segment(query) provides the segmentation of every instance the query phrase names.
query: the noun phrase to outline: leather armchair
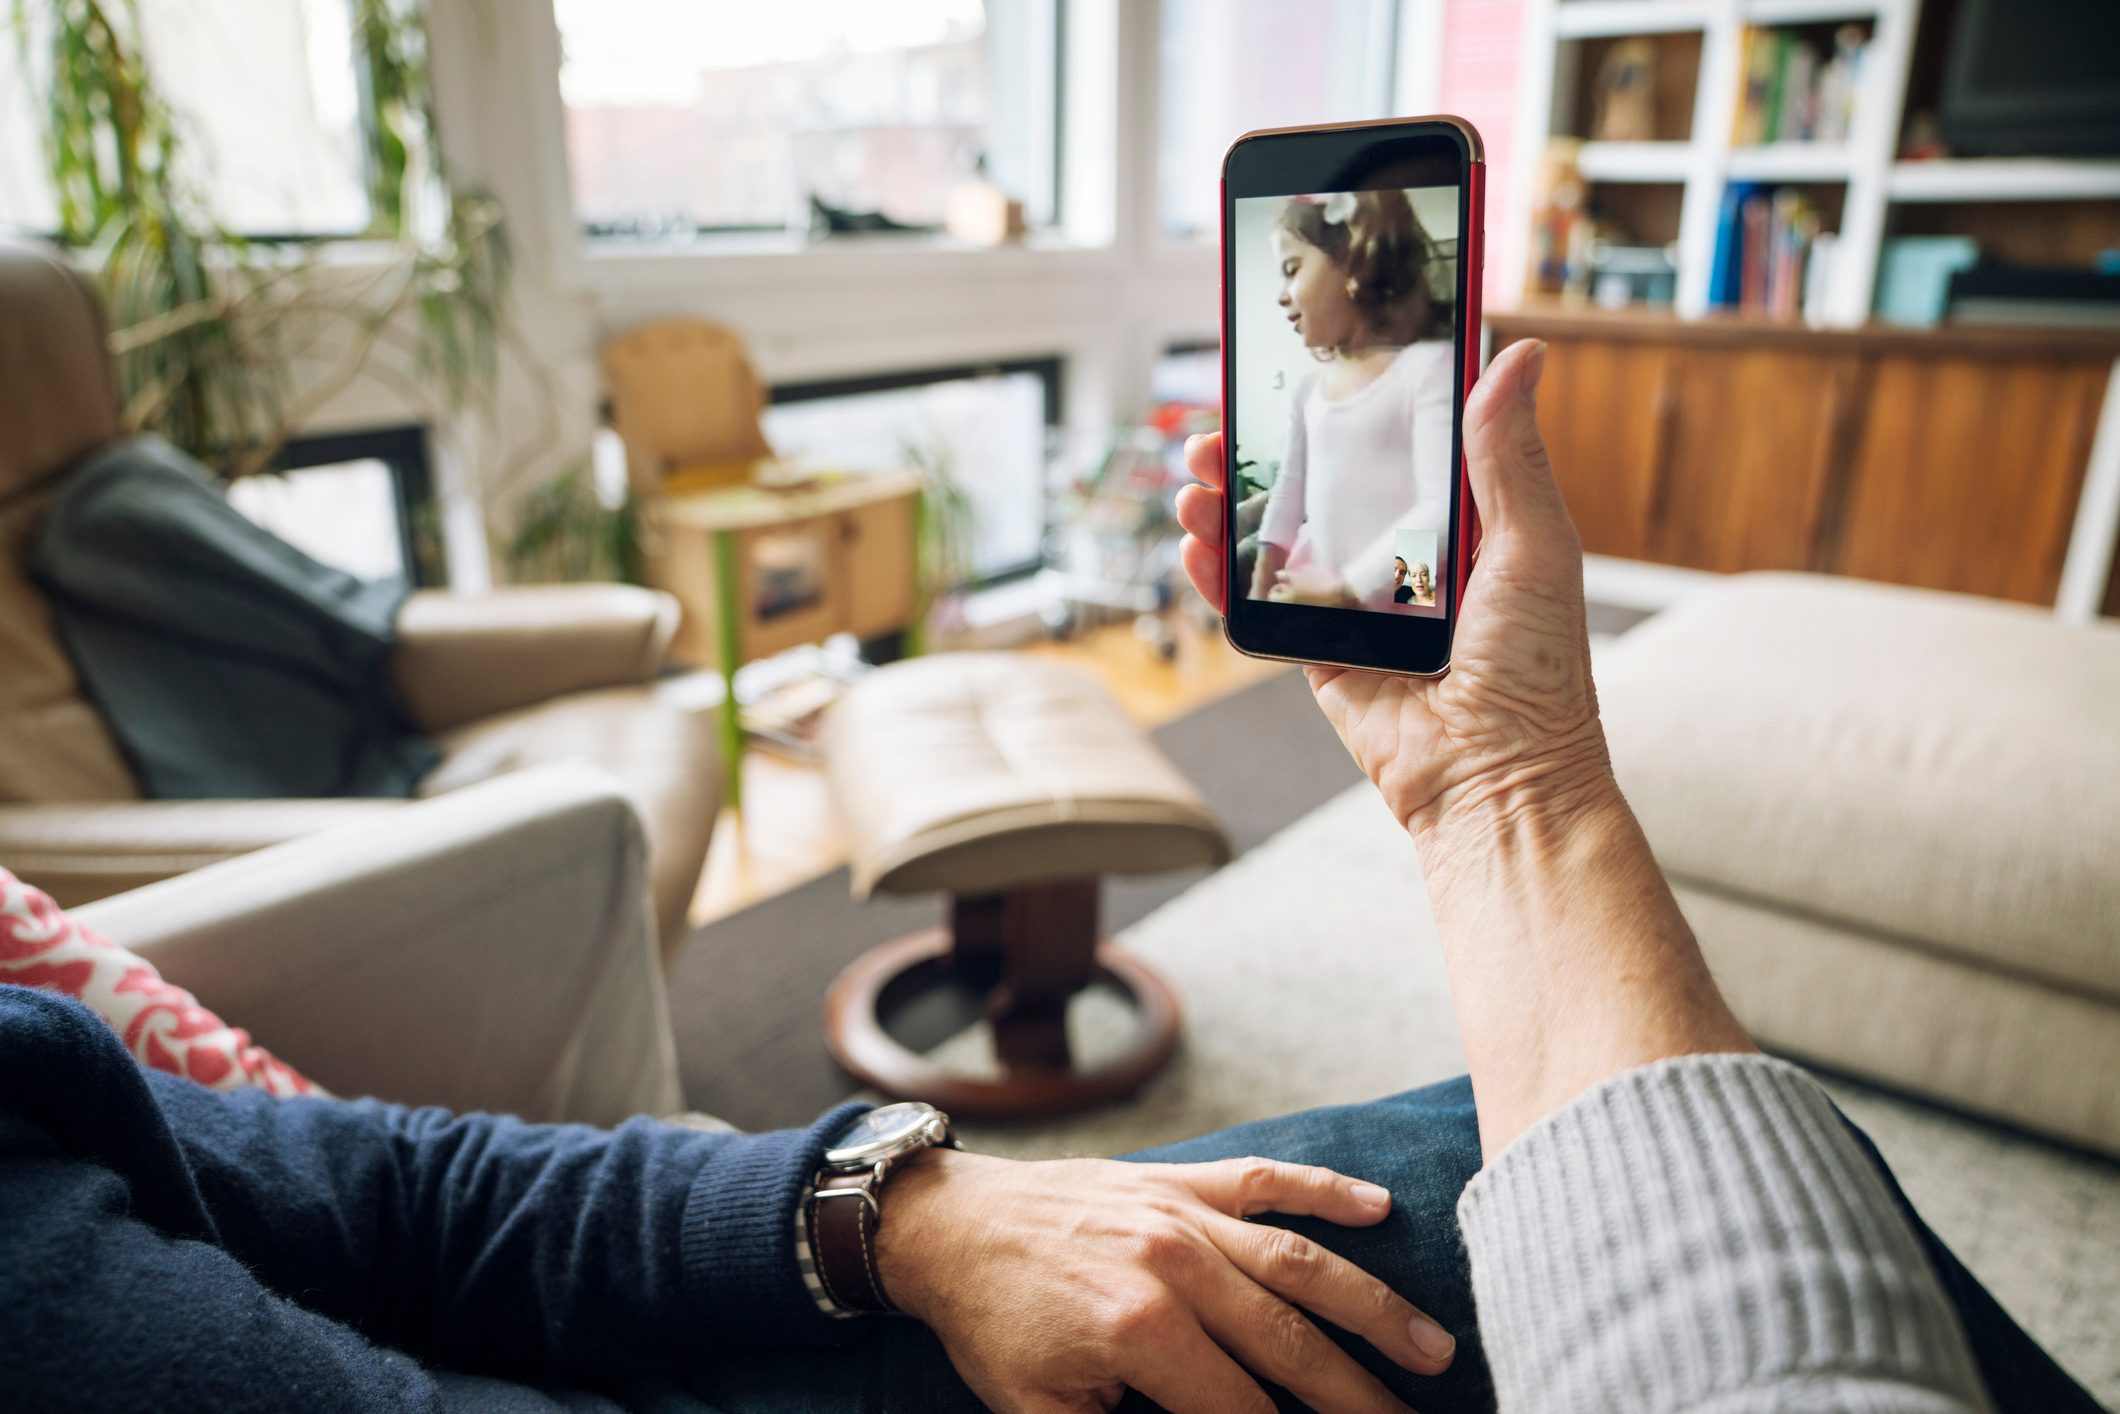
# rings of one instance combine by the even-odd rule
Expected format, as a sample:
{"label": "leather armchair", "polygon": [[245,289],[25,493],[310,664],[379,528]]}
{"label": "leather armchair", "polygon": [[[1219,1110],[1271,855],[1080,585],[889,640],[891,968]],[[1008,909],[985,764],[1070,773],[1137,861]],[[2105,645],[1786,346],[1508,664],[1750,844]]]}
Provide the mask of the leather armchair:
{"label": "leather armchair", "polygon": [[[86,455],[124,436],[104,317],[90,286],[48,247],[0,241],[0,525],[0,860],[69,907],[327,828],[403,811],[408,802],[361,799],[249,801],[147,801],[57,640],[48,606],[23,567],[38,521],[68,474]],[[665,964],[680,944],[721,796],[720,752],[710,723],[656,701],[651,685],[677,624],[678,606],[665,594],[618,584],[511,588],[479,596],[418,592],[402,608],[393,677],[413,722],[442,748],[445,759],[419,786],[422,797],[443,794],[522,768],[556,761],[587,760],[614,775],[646,827],[650,883]]]}

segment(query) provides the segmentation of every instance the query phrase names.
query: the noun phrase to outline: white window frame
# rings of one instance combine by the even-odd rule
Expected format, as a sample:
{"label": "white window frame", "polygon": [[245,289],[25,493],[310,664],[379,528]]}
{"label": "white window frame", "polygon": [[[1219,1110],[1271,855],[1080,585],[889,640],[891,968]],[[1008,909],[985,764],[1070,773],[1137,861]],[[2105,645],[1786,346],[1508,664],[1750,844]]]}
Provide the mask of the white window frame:
{"label": "white window frame", "polygon": [[[1439,77],[1439,55],[1432,53],[1416,56],[1405,29],[1411,12],[1432,9],[1438,23],[1434,37],[1440,42],[1441,0],[1367,0],[1368,12],[1365,22],[1369,55],[1362,108],[1375,110],[1376,114],[1423,114],[1434,109],[1400,101],[1410,83],[1416,93],[1424,85],[1432,91],[1435,84],[1408,70],[1427,70]],[[1183,249],[1214,242],[1213,234],[1176,235],[1163,226],[1159,189],[1152,186],[1151,217],[1156,235],[1168,248]],[[1160,148],[1161,74],[1155,71],[1149,75],[1155,101],[1150,107],[1155,138],[1148,155],[1152,185],[1156,179],[1155,149]],[[1162,13],[1161,0],[1155,0],[1154,52],[1160,55]]]}

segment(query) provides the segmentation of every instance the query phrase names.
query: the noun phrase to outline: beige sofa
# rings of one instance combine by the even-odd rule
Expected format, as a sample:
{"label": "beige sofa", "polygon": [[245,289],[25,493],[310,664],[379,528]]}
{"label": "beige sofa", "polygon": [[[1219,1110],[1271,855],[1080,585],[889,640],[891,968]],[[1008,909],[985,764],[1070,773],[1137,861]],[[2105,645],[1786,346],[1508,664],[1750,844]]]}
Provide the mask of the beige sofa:
{"label": "beige sofa", "polygon": [[144,957],[214,1011],[335,1094],[516,1114],[531,1120],[614,1124],[634,1114],[670,1115],[683,1108],[648,887],[646,836],[619,783],[591,767],[556,765],[529,770],[219,863],[71,910],[78,921]]}
{"label": "beige sofa", "polygon": [[2120,1155],[2120,625],[2065,627],[2046,611],[1973,598],[1802,574],[1738,575],[1647,621],[1601,654],[1596,677],[1619,778],[1741,1018],[1765,1044],[1816,1063],[2109,1154]]}

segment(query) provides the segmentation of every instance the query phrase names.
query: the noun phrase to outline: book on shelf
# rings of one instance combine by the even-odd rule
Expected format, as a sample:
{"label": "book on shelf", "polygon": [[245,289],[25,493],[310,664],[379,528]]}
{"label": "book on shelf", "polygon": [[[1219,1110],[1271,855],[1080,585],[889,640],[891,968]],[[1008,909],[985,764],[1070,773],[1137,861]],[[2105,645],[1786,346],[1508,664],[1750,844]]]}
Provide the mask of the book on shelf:
{"label": "book on shelf", "polygon": [[1767,303],[1767,280],[1772,242],[1770,227],[1773,197],[1763,190],[1751,194],[1744,200],[1741,211],[1739,267],[1741,272],[1739,307],[1750,314],[1762,311]]}
{"label": "book on shelf", "polygon": [[1838,243],[1837,236],[1823,229],[1822,217],[1814,201],[1801,190],[1732,182],[1725,189],[1710,272],[1709,302],[1712,307],[1739,310],[1749,315],[1787,320],[1820,318]]}
{"label": "book on shelf", "polygon": [[1859,25],[1848,24],[1835,31],[1830,54],[1793,29],[1748,26],[1741,37],[1741,87],[1732,136],[1733,145],[1740,148],[1794,142],[1828,145],[1846,142],[1852,125],[1853,107],[1869,37]]}
{"label": "book on shelf", "polygon": [[1725,185],[1718,214],[1716,241],[1710,267],[1709,302],[1712,307],[1737,307],[1741,297],[1741,270],[1739,259],[1742,248],[1742,221],[1744,201],[1759,188],[1753,183],[1732,181]]}

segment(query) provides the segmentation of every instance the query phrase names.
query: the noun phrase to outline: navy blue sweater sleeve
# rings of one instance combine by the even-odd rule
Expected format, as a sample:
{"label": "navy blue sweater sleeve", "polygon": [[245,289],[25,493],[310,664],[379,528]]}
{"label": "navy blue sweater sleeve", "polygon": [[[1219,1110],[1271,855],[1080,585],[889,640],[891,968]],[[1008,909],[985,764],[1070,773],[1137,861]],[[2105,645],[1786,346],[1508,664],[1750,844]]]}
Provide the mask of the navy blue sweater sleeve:
{"label": "navy blue sweater sleeve", "polygon": [[175,1077],[147,1071],[148,1080],[182,1147],[224,1245],[269,1284],[385,1343],[456,1368],[617,1374],[682,1369],[719,1347],[830,1341],[842,1332],[807,1296],[793,1250],[794,1215],[801,1188],[843,1115],[828,1116],[809,1128],[752,1135],[700,1133],[640,1117],[611,1130],[395,1106],[373,1101],[277,1100],[257,1092],[211,1093]]}
{"label": "navy blue sweater sleeve", "polygon": [[0,1310],[42,1309],[78,1342],[191,1340],[202,1318],[234,1335],[259,1321],[249,1362],[316,1322],[440,1366],[527,1378],[599,1378],[700,1368],[726,1347],[834,1341],[845,1333],[810,1301],[792,1251],[795,1204],[827,1138],[855,1107],[841,1107],[808,1128],[757,1135],[704,1134],[641,1118],[610,1131],[357,1101],[275,1100],[255,1092],[217,1093],[137,1066],[93,1014],[65,999],[0,987]]}
{"label": "navy blue sweater sleeve", "polygon": [[134,1215],[126,1183],[107,1167],[38,1148],[36,1138],[11,1119],[0,1118],[0,1313],[0,1407],[47,1411],[172,1410],[258,1411],[303,1409],[440,1410],[454,1407],[430,1372],[409,1355],[378,1347],[348,1326],[267,1289],[232,1255],[204,1238],[175,1236]]}

